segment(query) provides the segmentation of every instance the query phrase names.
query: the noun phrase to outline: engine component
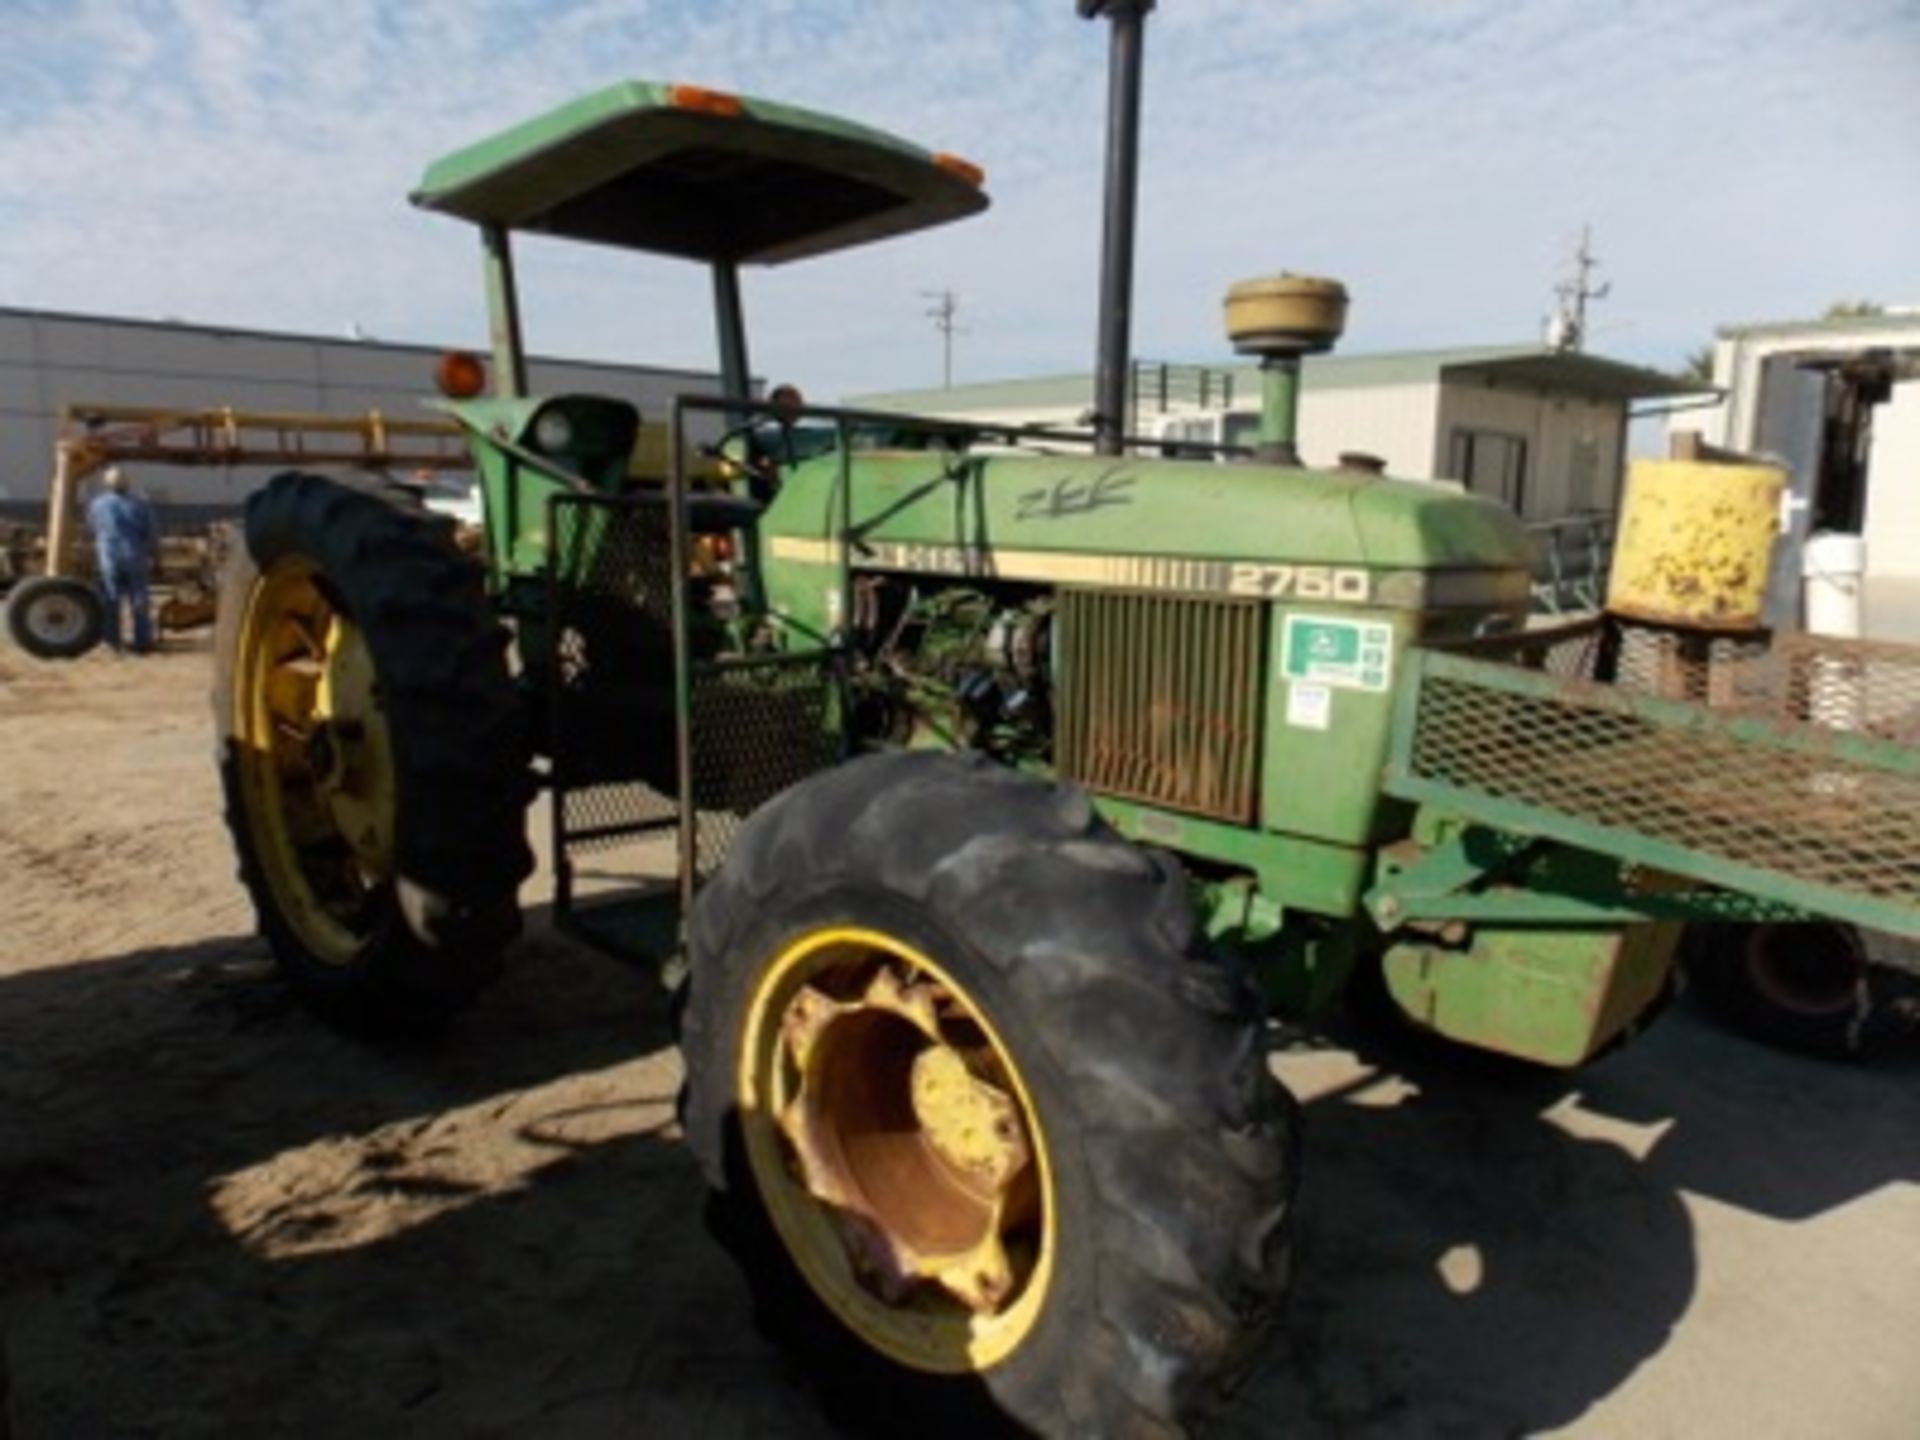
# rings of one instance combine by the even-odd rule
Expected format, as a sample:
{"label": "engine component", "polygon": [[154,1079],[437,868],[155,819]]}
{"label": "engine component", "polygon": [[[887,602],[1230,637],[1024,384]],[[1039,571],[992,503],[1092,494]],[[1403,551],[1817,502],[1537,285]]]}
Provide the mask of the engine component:
{"label": "engine component", "polygon": [[1052,726],[1048,667],[1053,606],[1051,598],[995,594],[972,588],[924,590],[890,576],[863,579],[855,606],[856,629],[868,662],[859,676],[868,734],[910,745],[917,737],[982,750],[1005,759],[1047,759]]}

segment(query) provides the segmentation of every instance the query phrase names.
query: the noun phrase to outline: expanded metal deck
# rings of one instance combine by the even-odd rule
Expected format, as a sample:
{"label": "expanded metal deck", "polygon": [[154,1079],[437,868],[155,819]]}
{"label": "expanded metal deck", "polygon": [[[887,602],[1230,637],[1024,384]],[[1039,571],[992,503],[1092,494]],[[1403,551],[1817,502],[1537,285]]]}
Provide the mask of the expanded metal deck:
{"label": "expanded metal deck", "polygon": [[1403,798],[1431,802],[1491,825],[1543,836],[1896,933],[1920,934],[1920,649],[1804,636],[1783,637],[1770,644],[1694,638],[1589,622],[1415,655],[1396,719],[1387,788]]}
{"label": "expanded metal deck", "polygon": [[[723,642],[711,623],[689,642],[685,686],[676,684],[675,587],[699,583],[683,535],[676,539],[668,497],[656,491],[618,495],[575,491],[549,500],[550,553],[546,617],[553,637],[553,669],[548,726],[556,920],[590,942],[621,953],[670,951],[679,908],[718,867],[747,816],[785,787],[841,759],[839,667],[825,650],[718,657]],[[678,866],[662,874],[662,849],[651,840],[676,842]],[[591,894],[576,894],[576,880],[590,881]],[[590,874],[578,866],[591,853]]]}

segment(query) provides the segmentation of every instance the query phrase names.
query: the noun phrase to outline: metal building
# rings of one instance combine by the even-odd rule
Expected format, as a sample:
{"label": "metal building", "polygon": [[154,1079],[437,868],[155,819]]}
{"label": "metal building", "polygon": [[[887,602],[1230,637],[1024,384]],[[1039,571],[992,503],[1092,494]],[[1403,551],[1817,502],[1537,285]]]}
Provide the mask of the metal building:
{"label": "metal building", "polygon": [[[1584,353],[1521,345],[1358,355],[1315,355],[1304,360],[1299,445],[1308,464],[1332,467],[1343,452],[1364,452],[1384,460],[1388,473],[1407,478],[1451,479],[1501,499],[1528,520],[1547,521],[1615,508],[1624,459],[1630,407],[1634,401],[1695,393],[1700,387],[1662,373]],[[1134,435],[1237,441],[1240,428],[1250,433],[1259,402],[1258,372],[1252,365],[1156,367],[1136,364],[1129,427]],[[849,403],[876,408],[1055,426],[1080,424],[1091,400],[1091,378],[1081,374],[854,397]],[[1210,414],[1219,417],[1211,435],[1197,425]],[[1177,378],[1171,386],[1155,383],[1169,374]]]}
{"label": "metal building", "polygon": [[[64,404],[81,403],[349,413],[376,409],[396,417],[422,415],[421,400],[431,395],[436,347],[0,307],[0,500],[13,515],[32,512],[44,501],[49,478],[56,417]],[[619,396],[638,405],[644,419],[663,419],[674,394],[714,392],[716,377],[695,371],[534,357],[529,365],[535,393],[566,390]],[[190,506],[235,504],[260,475],[158,467],[135,476],[142,489],[158,501]]]}

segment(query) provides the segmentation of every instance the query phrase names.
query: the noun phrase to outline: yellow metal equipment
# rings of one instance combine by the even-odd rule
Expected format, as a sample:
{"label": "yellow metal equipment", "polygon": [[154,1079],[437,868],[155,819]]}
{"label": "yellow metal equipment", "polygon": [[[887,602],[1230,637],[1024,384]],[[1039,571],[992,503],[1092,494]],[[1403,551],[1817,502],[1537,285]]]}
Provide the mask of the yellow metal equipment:
{"label": "yellow metal equipment", "polygon": [[366,469],[439,470],[471,468],[462,432],[450,422],[422,418],[394,419],[375,409],[347,416],[302,412],[237,411],[229,407],[188,410],[142,406],[70,404],[61,409],[49,501],[46,573],[52,577],[72,573],[79,489],[85,478],[115,463],[153,463],[181,466],[284,465],[291,466],[342,465]]}
{"label": "yellow metal equipment", "polygon": [[1759,629],[1785,472],[1772,465],[1636,459],[1630,465],[1610,583],[1607,608],[1613,613],[1658,625],[1724,632]]}

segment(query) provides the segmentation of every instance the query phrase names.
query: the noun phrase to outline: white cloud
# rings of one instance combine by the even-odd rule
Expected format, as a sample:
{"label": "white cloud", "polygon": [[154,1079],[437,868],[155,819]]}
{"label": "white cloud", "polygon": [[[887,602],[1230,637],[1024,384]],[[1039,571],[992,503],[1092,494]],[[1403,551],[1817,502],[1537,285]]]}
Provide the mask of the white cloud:
{"label": "white cloud", "polygon": [[[984,163],[997,204],[979,222],[750,279],[757,370],[798,378],[815,395],[933,381],[939,348],[917,291],[950,284],[963,298],[963,377],[1083,366],[1091,355],[1105,29],[1075,20],[1065,0],[819,0],[805,5],[683,0],[0,0],[0,302],[336,332],[350,319],[383,337],[477,341],[482,331],[474,242],[459,225],[409,210],[403,196],[430,157],[623,74],[693,79],[841,111]],[[1218,295],[1237,276],[1286,266],[1341,274],[1356,292],[1352,348],[1500,340],[1532,334],[1570,235],[1590,220],[1616,291],[1597,316],[1602,348],[1671,362],[1718,322],[1811,311],[1843,294],[1920,301],[1910,257],[1920,236],[1914,141],[1920,128],[1920,15],[1907,0],[1868,0],[1822,9],[1779,0],[1503,4],[1498,0],[1165,0],[1150,22],[1136,347],[1151,355],[1215,355]],[[709,362],[705,283],[691,267],[538,244],[526,247],[529,336],[538,349],[682,363]]]}

